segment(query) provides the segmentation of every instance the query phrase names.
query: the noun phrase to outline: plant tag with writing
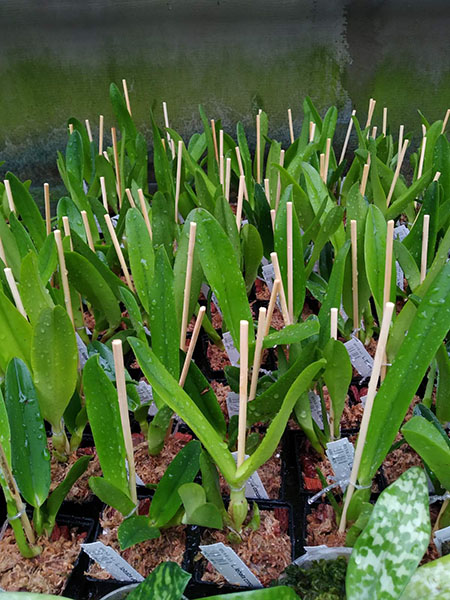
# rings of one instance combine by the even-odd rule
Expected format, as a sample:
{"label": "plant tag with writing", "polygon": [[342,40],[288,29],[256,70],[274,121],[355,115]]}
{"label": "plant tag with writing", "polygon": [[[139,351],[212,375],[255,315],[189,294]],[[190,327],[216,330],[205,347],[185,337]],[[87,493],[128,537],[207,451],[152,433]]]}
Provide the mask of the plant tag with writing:
{"label": "plant tag with writing", "polygon": [[231,584],[246,587],[255,587],[262,588],[263,586],[259,580],[238,556],[234,550],[221,542],[209,545],[200,545],[200,549],[203,555],[226,580]]}
{"label": "plant tag with writing", "polygon": [[[270,499],[268,495],[257,471],[255,471],[246,482],[245,493],[246,498]],[[235,461],[237,462],[237,452],[233,452],[232,454]],[[245,455],[245,459],[247,459],[249,455]]]}
{"label": "plant tag with writing", "polygon": [[140,582],[144,580],[144,577],[139,573],[113,549],[97,541],[97,542],[82,544],[82,549],[105,570],[117,580],[121,581]]}
{"label": "plant tag with writing", "polygon": [[325,545],[321,545],[317,546],[304,546],[306,553],[293,561],[293,564],[307,568],[315,561],[323,559],[328,560],[334,560],[342,556],[349,558],[353,548],[347,547],[329,547]]}
{"label": "plant tag with writing", "polygon": [[409,233],[409,229],[403,224],[400,225],[394,228],[394,233],[393,231],[394,239],[401,241],[400,242],[404,240]]}
{"label": "plant tag with writing", "polygon": [[78,351],[79,361],[80,367],[82,370],[89,357],[86,344],[84,342],[77,332],[76,333],[76,340]]}
{"label": "plant tag with writing", "polygon": [[322,412],[322,408],[320,396],[311,390],[308,393],[309,401],[310,403],[311,415],[313,419],[319,428],[323,430],[324,428]]}
{"label": "plant tag with writing", "polygon": [[373,359],[367,351],[362,342],[354,336],[350,340],[344,343],[350,357],[351,363],[364,379],[370,377],[373,366]]}
{"label": "plant tag with writing", "polygon": [[223,343],[229,359],[232,365],[236,367],[239,366],[239,362],[240,356],[239,351],[235,348],[233,340],[230,332],[225,332],[222,337]]}
{"label": "plant tag with writing", "polygon": [[396,282],[397,288],[398,286],[400,290],[404,291],[404,273],[398,261],[396,261]]}
{"label": "plant tag with writing", "polygon": [[[353,464],[354,456],[354,448],[352,443],[346,438],[342,438],[332,442],[328,442],[326,453],[329,459],[337,481],[349,480]],[[341,486],[343,493],[347,487],[347,484]]]}
{"label": "plant tag with writing", "polygon": [[232,416],[240,414],[239,413],[239,394],[238,394],[234,392],[229,392],[226,398],[227,409],[230,420]]}
{"label": "plant tag with writing", "polygon": [[440,556],[444,556],[445,555],[450,554],[450,526],[441,529],[436,531],[435,530],[433,540],[438,551]]}

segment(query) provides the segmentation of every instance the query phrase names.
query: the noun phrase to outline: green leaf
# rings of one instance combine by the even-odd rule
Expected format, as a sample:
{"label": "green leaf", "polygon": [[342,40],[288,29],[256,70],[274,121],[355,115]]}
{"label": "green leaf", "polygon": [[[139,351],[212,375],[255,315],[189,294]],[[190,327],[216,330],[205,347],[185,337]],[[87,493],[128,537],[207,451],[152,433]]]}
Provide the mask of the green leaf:
{"label": "green leaf", "polygon": [[57,216],[60,229],[63,229],[62,216],[68,216],[71,230],[76,232],[85,242],[86,240],[86,234],[80,210],[70,197],[62,197],[59,201],[57,207]]}
{"label": "green leaf", "polygon": [[300,342],[310,337],[319,333],[320,327],[317,317],[315,317],[304,322],[286,326],[281,330],[270,334],[265,337],[263,343],[263,348],[270,348],[279,345],[287,345]]}
{"label": "green leaf", "polygon": [[231,243],[237,262],[240,266],[241,253],[239,233],[237,229],[236,221],[236,217],[232,211],[229,203],[222,193],[220,187],[220,191],[217,196],[215,205],[214,216],[222,227],[228,238]]}
{"label": "green leaf", "polygon": [[16,279],[19,280],[20,274],[21,255],[19,249],[16,239],[2,216],[0,219],[0,236],[5,254],[7,264],[11,268]]}
{"label": "green leaf", "polygon": [[320,253],[327,242],[342,224],[344,211],[342,207],[336,206],[329,211],[324,220],[317,235],[314,239],[314,248],[305,271],[305,277],[308,278],[311,273],[316,262],[320,258]]}
{"label": "green leaf", "polygon": [[37,254],[36,249],[28,233],[25,228],[22,224],[17,218],[14,213],[10,213],[9,218],[9,223],[11,231],[15,238],[22,259],[31,251]]}
{"label": "green leaf", "polygon": [[179,565],[173,562],[164,562],[157,567],[138,587],[129,594],[127,600],[146,600],[153,598],[160,600],[179,600],[181,597],[192,575],[180,569]]}
{"label": "green leaf", "polygon": [[241,237],[241,251],[243,260],[244,272],[244,277],[247,293],[250,292],[257,275],[263,255],[263,246],[261,238],[257,228],[253,225],[248,223],[242,227],[240,235]]}
{"label": "green leaf", "polygon": [[27,188],[14,174],[7,172],[6,177],[10,182],[11,190],[15,206],[17,211],[20,215],[24,224],[29,232],[37,249],[40,249],[46,237],[46,231],[44,221],[40,213],[36,203]]}
{"label": "green leaf", "polygon": [[118,529],[118,540],[122,551],[130,547],[148,540],[158,538],[161,534],[160,530],[152,524],[150,519],[146,516],[140,515],[133,515],[122,522]]}
{"label": "green leaf", "polygon": [[189,483],[193,481],[197,474],[199,469],[199,458],[201,450],[201,446],[198,441],[194,440],[186,445],[175,457],[167,468],[163,476],[158,485],[151,503],[149,515],[152,523],[157,527],[162,527],[168,523],[175,515],[181,505],[181,499],[178,493],[179,487],[185,483]]}
{"label": "green leaf", "polygon": [[5,390],[5,401],[11,433],[11,443],[12,465],[13,474],[21,493],[27,502],[35,507],[41,506],[47,498],[50,486],[50,454],[48,450],[45,429],[39,406],[37,394],[29,371],[24,362],[19,359],[15,358],[9,363],[6,373]]}
{"label": "green leaf", "polygon": [[9,465],[11,465],[11,433],[8,418],[6,407],[0,386],[0,443],[3,449]]}
{"label": "green leaf", "polygon": [[436,354],[436,358],[438,371],[438,379],[436,393],[436,417],[443,423],[450,421],[450,405],[448,391],[450,388],[450,359],[444,343],[439,348]]}
{"label": "green leaf", "polygon": [[86,362],[83,372],[83,384],[85,395],[87,412],[103,474],[107,482],[111,483],[124,494],[129,495],[128,478],[126,468],[126,453],[117,394],[116,390],[110,380],[101,367],[97,356],[93,356]]}
{"label": "green leaf", "polygon": [[150,313],[150,299],[154,268],[154,255],[153,246],[143,216],[137,208],[131,208],[127,211],[126,222],[126,235],[128,242],[128,251],[132,276],[138,296],[146,312]]}
{"label": "green leaf", "polygon": [[186,513],[183,519],[183,523],[218,529],[222,529],[223,525],[223,520],[220,510],[214,504],[206,502],[206,495],[204,490],[201,485],[194,483],[186,483],[179,487],[178,493],[180,496]]}
{"label": "green leaf", "polygon": [[161,134],[156,124],[152,111],[150,109],[151,126],[152,124],[153,142],[154,166],[156,180],[158,185],[158,190],[163,193],[169,193],[173,196],[174,191],[173,186],[173,179],[167,154],[163,146],[161,139]]}
{"label": "green leaf", "polygon": [[78,353],[76,340],[72,324],[66,311],[60,305],[53,308],[46,308],[41,312],[33,330],[31,354],[31,361],[35,384],[38,394],[40,406],[43,418],[57,428],[75,390],[77,379]]}
{"label": "green leaf", "polygon": [[58,262],[56,246],[54,235],[49,235],[46,239],[38,255],[38,268],[42,284],[45,286],[56,269]]}
{"label": "green leaf", "polygon": [[385,216],[387,220],[397,218],[408,206],[412,202],[426,189],[431,182],[434,175],[434,169],[430,169],[424,173],[421,178],[416,181],[398,198],[389,207]]}
{"label": "green leaf", "polygon": [[9,300],[0,289],[0,371],[5,372],[8,362],[15,357],[22,359],[28,365],[30,365],[30,356],[32,329],[29,323]]}
{"label": "green leaf", "polygon": [[[239,338],[240,320],[246,320],[252,324],[252,316],[248,302],[244,281],[236,260],[231,243],[217,220],[204,209],[195,209],[194,219],[198,224],[196,236],[196,246],[204,274],[218,301],[226,323],[232,336],[235,346],[239,349]],[[249,344],[254,343],[254,334],[253,327],[249,327]]]}
{"label": "green leaf", "polygon": [[402,243],[395,239],[393,248],[395,257],[398,261],[404,273],[412,292],[420,285],[420,272],[414,259],[407,248]]}
{"label": "green leaf", "polygon": [[373,510],[367,526],[357,540],[350,558],[346,578],[347,600],[397,599],[403,591],[427,548],[431,531],[428,503],[428,489],[425,474],[421,468],[413,467],[404,473],[392,484],[382,492]]}
{"label": "green leaf", "polygon": [[450,449],[449,445],[443,438],[441,432],[437,429],[435,425],[423,417],[418,415],[413,417],[402,427],[401,431],[407,442],[419,455],[436,476],[444,488],[450,490]]}
{"label": "green leaf", "polygon": [[152,221],[153,243],[155,248],[163,244],[170,260],[172,258],[173,250],[173,242],[176,234],[174,215],[174,203],[158,190],[153,197],[152,202]]}
{"label": "green leaf", "polygon": [[19,292],[26,312],[33,325],[38,319],[39,315],[44,308],[53,308],[54,304],[52,299],[48,291],[44,286],[41,280],[38,268],[38,260],[35,253],[31,252],[22,260],[21,273],[21,283],[19,286]]}
{"label": "green leaf", "polygon": [[127,493],[124,492],[104,478],[100,477],[89,477],[89,485],[94,494],[103,502],[107,505],[112,507],[119,511],[123,516],[127,516],[134,510],[135,506],[133,502],[129,497],[127,488]]}
{"label": "green leaf", "polygon": [[74,252],[66,252],[65,257],[69,280],[74,287],[84,297],[98,310],[102,312],[111,327],[117,327],[121,320],[121,314],[119,305],[109,285],[99,271],[85,258],[79,254]]}
{"label": "green leaf", "polygon": [[202,485],[205,492],[207,501],[212,503],[223,513],[225,509],[221,493],[219,477],[216,467],[206,450],[202,450],[199,461],[201,471]]}
{"label": "green leaf", "polygon": [[345,405],[347,393],[352,377],[352,367],[347,350],[342,342],[330,338],[324,349],[323,355],[327,362],[327,365],[323,375],[330,397],[334,413],[334,435],[339,439],[340,421]]}
{"label": "green leaf", "polygon": [[[203,600],[298,600],[299,597],[291,587],[285,586],[277,586],[271,588],[225,594],[221,594],[207,597]],[[245,593],[245,599],[242,598]]]}
{"label": "green leaf", "polygon": [[435,600],[445,600],[445,598],[450,598],[450,579],[448,575],[450,567],[450,554],[420,566],[414,573],[405,589],[400,597],[400,600]]}
{"label": "green leaf", "polygon": [[367,213],[364,244],[364,252],[367,277],[372,294],[374,298],[378,317],[380,321],[383,313],[383,302],[385,267],[386,244],[386,222],[380,210],[374,205],[370,205]]}

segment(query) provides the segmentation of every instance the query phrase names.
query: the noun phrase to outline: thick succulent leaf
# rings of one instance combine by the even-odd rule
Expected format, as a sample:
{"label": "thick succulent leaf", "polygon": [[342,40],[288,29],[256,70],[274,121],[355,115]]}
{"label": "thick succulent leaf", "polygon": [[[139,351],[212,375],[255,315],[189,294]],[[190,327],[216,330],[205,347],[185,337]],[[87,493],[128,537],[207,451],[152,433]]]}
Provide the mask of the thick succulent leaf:
{"label": "thick succulent leaf", "polygon": [[340,421],[345,405],[347,393],[352,377],[352,367],[347,349],[339,340],[330,339],[324,349],[323,355],[327,362],[327,365],[323,375],[330,397],[334,413],[334,432],[336,437],[339,437]]}
{"label": "thick succulent leaf", "polygon": [[5,372],[8,362],[15,357],[20,358],[28,365],[30,365],[30,355],[32,330],[31,326],[0,289],[0,372]]}
{"label": "thick succulent leaf", "polygon": [[420,567],[416,570],[402,594],[399,600],[444,600],[450,597],[450,580],[449,576],[450,564],[450,554],[449,554],[426,564]]}
{"label": "thick succulent leaf", "polygon": [[157,567],[138,587],[129,594],[127,600],[146,600],[153,598],[160,600],[179,600],[181,597],[191,577],[190,574],[181,569],[179,565],[173,562],[164,562]]}
{"label": "thick succulent leaf", "polygon": [[11,190],[15,206],[31,236],[36,247],[40,249],[46,237],[45,225],[36,203],[25,185],[13,174],[9,172],[5,176],[10,182]]}
{"label": "thick succulent leaf", "polygon": [[142,515],[133,515],[121,523],[118,530],[118,538],[121,550],[124,550],[136,544],[159,537],[161,534],[160,530],[152,524],[150,519],[146,516]]}
{"label": "thick succulent leaf", "polygon": [[9,465],[11,465],[11,434],[6,407],[1,389],[0,387],[0,444],[1,444],[7,460]]}
{"label": "thick succulent leaf", "polygon": [[103,502],[107,505],[112,507],[119,511],[125,517],[131,514],[135,507],[133,502],[128,495],[129,492],[125,493],[104,478],[100,477],[89,477],[89,485],[94,494]]}
{"label": "thick succulent leaf", "polygon": [[26,312],[32,324],[37,321],[40,313],[44,308],[51,308],[55,305],[48,291],[43,284],[40,277],[38,266],[38,260],[35,253],[31,252],[22,260],[21,273],[21,283],[19,286],[19,292]]}
{"label": "thick succulent leaf", "polygon": [[24,362],[19,359],[15,358],[9,364],[6,372],[5,391],[5,403],[10,425],[11,439],[12,468],[14,476],[21,493],[26,501],[34,507],[40,507],[47,498],[50,486],[50,458],[44,424],[41,414],[37,395],[30,372]]}
{"label": "thick succulent leaf", "polygon": [[[276,586],[276,587],[254,590],[245,592],[245,600],[297,600],[300,598],[291,587],[285,586]],[[221,594],[205,598],[204,600],[242,600],[243,592],[234,592],[236,593],[225,594]]]}
{"label": "thick succulent leaf", "polygon": [[60,305],[53,308],[44,308],[41,312],[33,330],[31,354],[31,363],[33,371],[34,381],[38,394],[41,411],[43,418],[57,428],[75,390],[77,380],[78,356],[77,344],[73,327],[67,312]]}
{"label": "thick succulent leaf", "polygon": [[450,400],[448,392],[450,388],[450,359],[445,344],[442,344],[439,348],[436,354],[436,358],[438,370],[438,379],[436,393],[436,417],[443,423],[450,422]]}
{"label": "thick succulent leaf", "polygon": [[300,342],[310,337],[319,333],[320,327],[319,322],[317,318],[311,318],[304,322],[286,326],[282,329],[268,335],[264,338],[263,345],[264,348],[270,348],[279,345],[287,345]]}
{"label": "thick succulent leaf", "polygon": [[206,495],[202,486],[194,482],[184,484],[179,488],[178,492],[181,498],[185,512],[183,519],[183,523],[188,524],[197,525],[205,527],[212,527],[218,529],[222,529],[223,525],[223,520],[220,510],[214,504],[206,502]]}
{"label": "thick succulent leaf", "polygon": [[257,275],[263,255],[263,244],[258,230],[254,225],[247,223],[242,227],[240,235],[241,237],[241,251],[243,260],[244,272],[244,277],[247,293],[250,292]]}
{"label": "thick succulent leaf", "polygon": [[63,229],[62,216],[68,216],[71,230],[76,232],[85,242],[86,240],[86,233],[82,219],[81,212],[71,198],[67,197],[62,197],[59,201],[57,207],[58,224],[60,229]]}
{"label": "thick succulent leaf", "polygon": [[231,208],[229,203],[221,192],[221,188],[220,188],[216,198],[215,204],[214,217],[222,227],[232,245],[236,258],[237,263],[240,264],[240,259],[241,255],[239,235],[236,223],[236,217]]}
{"label": "thick succulent leaf", "polygon": [[416,466],[404,473],[392,484],[382,492],[374,508],[367,525],[356,542],[349,561],[346,579],[347,600],[397,600],[405,588],[411,576],[417,568],[428,545],[431,531],[428,503],[428,488],[424,471]]}
{"label": "thick succulent leaf", "polygon": [[127,211],[126,222],[126,235],[128,242],[128,249],[131,271],[138,296],[146,312],[149,313],[150,309],[150,291],[152,283],[154,270],[154,255],[153,246],[142,214],[135,208],[131,208]]}

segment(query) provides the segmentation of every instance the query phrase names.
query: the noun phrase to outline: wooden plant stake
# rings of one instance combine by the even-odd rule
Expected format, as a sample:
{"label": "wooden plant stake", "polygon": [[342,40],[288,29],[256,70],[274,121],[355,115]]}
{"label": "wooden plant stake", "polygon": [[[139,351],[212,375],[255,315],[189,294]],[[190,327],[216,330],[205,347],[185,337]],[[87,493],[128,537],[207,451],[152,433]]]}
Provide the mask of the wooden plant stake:
{"label": "wooden plant stake", "polygon": [[324,173],[325,165],[325,154],[321,152],[320,157],[319,167],[320,177],[324,183],[325,181],[325,177]]}
{"label": "wooden plant stake", "polygon": [[100,114],[99,119],[99,148],[98,153],[99,155],[103,155],[103,147],[104,127],[104,116]]}
{"label": "wooden plant stake", "polygon": [[122,250],[109,214],[105,214],[104,217],[106,224],[112,240],[115,250],[127,284],[130,290],[133,292],[135,291]]}
{"label": "wooden plant stake", "polygon": [[4,268],[4,272],[16,306],[18,310],[26,320],[28,318],[19,293],[16,282],[12,273],[12,270],[8,267]]}
{"label": "wooden plant stake", "polygon": [[51,232],[51,219],[50,196],[49,185],[48,183],[44,183],[44,201],[45,211],[46,231],[48,236]]}
{"label": "wooden plant stake", "polygon": [[[282,173],[278,172],[277,179],[277,183],[276,200],[275,209],[277,212],[279,204],[281,195],[281,174]],[[280,166],[283,167],[284,165],[285,154],[285,150],[282,149],[280,152]]]}
{"label": "wooden plant stake", "polygon": [[382,130],[383,137],[384,136],[386,136],[387,130],[387,119],[388,111],[387,107],[384,107],[383,110]]}
{"label": "wooden plant stake", "polygon": [[276,278],[273,283],[273,285],[271,293],[265,321],[265,325],[264,338],[268,335],[272,321],[273,314],[277,298],[280,291],[281,285],[281,280]]}
{"label": "wooden plant stake", "polygon": [[359,338],[359,329],[360,325],[359,320],[359,309],[358,286],[358,275],[357,252],[357,221],[352,219],[350,223],[351,227],[351,245],[352,267],[352,294],[353,316],[353,327],[355,336]]}
{"label": "wooden plant stake", "polygon": [[105,182],[105,178],[101,175],[100,180],[101,189],[103,205],[107,213],[108,213],[108,204],[106,186]]}
{"label": "wooden plant stake", "polygon": [[288,297],[287,302],[288,306],[289,318],[290,323],[294,323],[293,308],[293,225],[292,206],[292,202],[286,202],[287,230],[286,234],[287,244],[287,279]]}
{"label": "wooden plant stake", "polygon": [[220,129],[219,132],[219,181],[222,186],[223,191],[223,193],[225,189],[224,186],[224,156],[223,152],[224,144],[224,134],[223,129]]}
{"label": "wooden plant stake", "polygon": [[[163,101],[162,105],[163,107],[163,111],[165,127],[168,130],[170,126],[168,116],[167,103]],[[170,135],[169,131],[167,131],[166,134],[167,139],[169,148],[171,151],[173,160],[175,157],[175,150],[174,143]]]}
{"label": "wooden plant stake", "polygon": [[130,494],[133,503],[137,505],[136,477],[132,438],[129,418],[127,397],[124,365],[122,344],[121,340],[115,339],[112,343],[114,362],[116,383],[121,422],[124,439],[128,468],[128,478]]}
{"label": "wooden plant stake", "polygon": [[7,262],[4,249],[1,238],[0,239],[0,258],[7,267]]}
{"label": "wooden plant stake", "polygon": [[326,143],[325,161],[324,166],[324,180],[325,184],[327,183],[329,164],[331,148],[331,138],[327,138]]}
{"label": "wooden plant stake", "polygon": [[240,320],[240,343],[239,347],[240,357],[240,375],[239,398],[238,434],[237,451],[237,469],[241,466],[245,459],[246,434],[247,414],[247,397],[248,375],[248,321]]}
{"label": "wooden plant stake", "polygon": [[190,342],[186,355],[182,370],[179,381],[180,388],[184,386],[191,362],[200,331],[202,323],[206,310],[206,306],[201,306],[199,310]]}
{"label": "wooden plant stake", "polygon": [[441,129],[441,134],[444,134],[450,117],[450,108],[448,109],[447,109],[443,122],[442,131]]}
{"label": "wooden plant stake", "polygon": [[65,304],[67,312],[71,320],[73,326],[75,326],[70,294],[70,290],[69,285],[65,260],[63,247],[62,242],[61,233],[59,229],[53,231],[54,234],[57,250],[60,269],[60,274],[63,288]]}
{"label": "wooden plant stake", "polygon": [[293,121],[292,116],[292,112],[290,108],[288,108],[288,118],[289,126],[290,138],[291,144],[293,144],[295,139],[294,136]]}
{"label": "wooden plant stake", "polygon": [[90,249],[95,253],[95,249],[91,231],[88,218],[87,212],[83,210],[81,213],[82,218],[87,238],[88,244]]}
{"label": "wooden plant stake", "polygon": [[68,127],[69,129],[69,134],[72,135],[74,131],[74,128],[72,123],[69,123]]}
{"label": "wooden plant stake", "polygon": [[441,172],[437,171],[435,174],[434,179],[433,177],[433,182],[438,181],[441,175]]}
{"label": "wooden plant stake", "polygon": [[[337,340],[337,333],[338,313],[338,309],[334,307],[330,309],[330,335],[331,339]],[[330,402],[330,421],[329,425],[330,433],[330,438],[332,442],[334,439],[334,428],[335,416],[334,411],[333,404],[334,403]]]}
{"label": "wooden plant stake", "polygon": [[228,157],[226,160],[226,164],[225,183],[225,197],[228,203],[229,201],[230,192],[231,174],[231,158]]}
{"label": "wooden plant stake", "polygon": [[275,229],[275,225],[276,213],[275,209],[271,209],[270,212],[272,224],[273,231]]}
{"label": "wooden plant stake", "polygon": [[312,121],[310,121],[309,134],[309,141],[310,143],[314,142],[315,131],[316,127],[316,123]]}
{"label": "wooden plant stake", "polygon": [[255,398],[258,380],[259,371],[261,366],[263,347],[263,341],[265,332],[266,320],[266,308],[260,306],[259,312],[257,334],[252,372],[250,391],[248,401],[251,401]]}
{"label": "wooden plant stake", "polygon": [[69,238],[69,240],[70,250],[73,251],[73,242],[72,242],[70,226],[69,219],[67,216],[63,216],[62,219],[63,227],[64,231],[64,235]]}
{"label": "wooden plant stake", "polygon": [[398,152],[399,154],[401,150],[403,146],[403,145],[404,125],[400,125],[399,129],[398,148]]}
{"label": "wooden plant stake", "polygon": [[5,179],[4,182],[5,189],[7,197],[8,202],[9,210],[15,214],[16,214],[16,210],[15,205],[13,198],[13,197],[9,179]]}
{"label": "wooden plant stake", "polygon": [[186,351],[186,335],[188,324],[191,285],[194,253],[197,223],[191,221],[190,225],[188,250],[185,281],[183,302],[182,320],[180,338],[180,346],[181,350]]}
{"label": "wooden plant stake", "polygon": [[424,136],[422,142],[420,157],[419,162],[417,175],[417,179],[420,179],[422,175],[425,155],[425,151],[427,142],[427,138],[428,137]]}
{"label": "wooden plant stake", "polygon": [[369,106],[367,119],[365,127],[366,130],[369,126],[370,127],[373,115],[375,108],[376,102],[372,97],[369,101]]}
{"label": "wooden plant stake", "polygon": [[178,140],[177,159],[176,183],[175,200],[175,223],[178,224],[178,209],[180,192],[181,178],[182,164],[183,144],[182,140]]}
{"label": "wooden plant stake", "polygon": [[236,224],[238,231],[240,231],[243,205],[243,199],[245,184],[245,176],[240,176],[239,181],[238,196],[236,212]]}
{"label": "wooden plant stake", "polygon": [[218,151],[217,138],[215,126],[215,120],[211,118],[211,127],[213,140],[215,156],[217,164],[219,163],[219,155]]}
{"label": "wooden plant stake", "polygon": [[283,318],[285,326],[291,324],[289,316],[289,312],[283,285],[282,280],[277,253],[273,251],[270,255],[274,269],[275,279],[279,279],[281,283],[280,290],[279,289],[280,295],[280,300],[282,311]]}
{"label": "wooden plant stake", "polygon": [[259,112],[256,118],[256,170],[257,178],[256,176],[257,183],[261,184],[261,135],[260,116]]}
{"label": "wooden plant stake", "polygon": [[362,178],[360,186],[360,192],[363,197],[365,194],[368,178],[370,167],[370,155],[369,155],[366,163],[364,164]]}
{"label": "wooden plant stake", "polygon": [[265,178],[264,181],[264,186],[266,198],[269,205],[270,207],[270,182],[268,178]]}
{"label": "wooden plant stake", "polygon": [[339,161],[340,165],[344,160],[347,149],[348,144],[350,137],[353,125],[353,121],[352,117],[356,115],[356,110],[353,110],[351,114],[351,118],[350,118],[342,149],[341,154]]}
{"label": "wooden plant stake", "polygon": [[[392,219],[387,222],[386,246],[385,265],[385,272],[383,296],[383,307],[390,301],[390,293],[392,277],[392,268],[393,246],[394,222]],[[384,352],[383,359],[383,363],[381,367],[381,372],[380,376],[382,382],[385,378],[387,370],[387,356]]]}
{"label": "wooden plant stake", "polygon": [[122,82],[125,100],[128,112],[130,115],[131,116],[132,115],[129,97],[127,84],[126,79],[122,79]]}
{"label": "wooden plant stake", "polygon": [[426,277],[427,267],[428,242],[429,236],[429,227],[430,215],[425,214],[423,218],[422,248],[421,251],[421,262],[420,279],[420,283],[422,283]]}
{"label": "wooden plant stake", "polygon": [[111,132],[113,147],[114,161],[116,177],[116,186],[119,205],[120,209],[122,205],[122,200],[120,172],[118,150],[117,143],[116,128],[111,128]]}
{"label": "wooden plant stake", "polygon": [[125,192],[130,205],[132,208],[136,208],[136,205],[130,189],[126,187]]}
{"label": "wooden plant stake", "polygon": [[383,312],[383,317],[372,372],[369,383],[368,391],[355,452],[354,460],[349,483],[346,494],[339,528],[339,532],[344,533],[346,526],[346,521],[348,508],[355,488],[363,450],[366,438],[377,386],[386,345],[391,321],[394,308],[394,303],[387,303]]}
{"label": "wooden plant stake", "polygon": [[106,160],[110,163],[111,162],[108,154],[107,151],[103,151],[103,155]]}
{"label": "wooden plant stake", "polygon": [[[244,172],[239,146],[236,146],[235,149],[239,170],[240,176],[246,175],[244,173]],[[248,194],[246,185],[245,183],[244,192],[244,196],[247,201],[248,201]]]}
{"label": "wooden plant stake", "polygon": [[408,139],[405,139],[403,145],[400,150],[399,153],[395,171],[388,194],[386,202],[388,207],[391,201],[395,188],[396,184],[398,180],[403,161],[406,153],[406,151],[409,141]]}
{"label": "wooden plant stake", "polygon": [[92,133],[90,125],[89,119],[85,119],[85,126],[87,133],[89,141],[90,142],[94,141],[93,140]]}
{"label": "wooden plant stake", "polygon": [[138,190],[138,194],[140,205],[141,211],[143,215],[146,226],[151,240],[152,240],[152,230],[150,222],[146,205],[143,191],[140,187]]}
{"label": "wooden plant stake", "polygon": [[377,130],[377,126],[375,126],[372,128],[372,132],[371,137],[374,139],[376,139]]}

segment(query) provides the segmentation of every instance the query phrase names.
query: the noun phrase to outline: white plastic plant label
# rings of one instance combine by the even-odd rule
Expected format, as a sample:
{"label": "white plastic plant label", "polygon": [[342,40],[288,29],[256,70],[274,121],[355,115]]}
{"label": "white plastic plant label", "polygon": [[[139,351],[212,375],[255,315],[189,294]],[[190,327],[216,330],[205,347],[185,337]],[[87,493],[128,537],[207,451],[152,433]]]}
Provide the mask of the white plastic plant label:
{"label": "white plastic plant label", "polygon": [[409,233],[409,229],[403,224],[400,225],[394,228],[394,239],[398,240],[401,242],[404,240]]}
{"label": "white plastic plant label", "polygon": [[116,228],[119,220],[120,215],[113,215],[115,216],[111,217],[111,221],[113,225],[114,228]]}
{"label": "white plastic plant label", "polygon": [[324,426],[322,414],[322,408],[320,396],[311,390],[308,393],[312,418],[320,429],[323,430]]}
{"label": "white plastic plant label", "polygon": [[349,558],[352,552],[352,548],[348,547],[329,547],[325,545],[321,545],[317,546],[304,546],[305,554],[294,560],[292,563],[305,568],[311,567],[312,562],[323,559],[328,560],[334,560],[342,556]]}
{"label": "white plastic plant label", "polygon": [[360,397],[360,400],[363,407],[364,408],[366,403],[367,397],[367,395],[364,395]]}
{"label": "white plastic plant label", "polygon": [[[245,493],[246,498],[269,499],[269,497],[266,491],[259,475],[257,471],[255,471],[246,482]],[[235,461],[237,462],[237,452],[233,452],[232,455]],[[245,459],[247,459],[249,455],[245,455]]]}
{"label": "white plastic plant label", "polygon": [[440,556],[450,554],[450,526],[441,529],[436,531],[435,530],[433,540],[438,551]]}
{"label": "white plastic plant label", "polygon": [[396,261],[396,282],[397,288],[398,286],[400,290],[404,291],[404,273],[398,261]]}
{"label": "white plastic plant label", "polygon": [[223,342],[229,359],[233,367],[239,366],[239,362],[240,356],[239,351],[235,348],[233,340],[230,332],[225,332],[222,337]]}
{"label": "white plastic plant label", "polygon": [[273,263],[268,263],[270,264],[263,265],[262,270],[263,277],[265,282],[268,287],[270,292],[272,291],[274,281],[275,277]]}
{"label": "white plastic plant label", "polygon": [[234,550],[221,542],[209,545],[200,545],[200,550],[203,555],[214,567],[230,584],[245,587],[255,587],[262,588],[263,586],[259,580],[238,556]]}
{"label": "white plastic plant label", "polygon": [[226,398],[227,409],[230,420],[232,416],[240,414],[239,413],[239,394],[238,394],[234,392],[229,392]]}
{"label": "white plastic plant label", "polygon": [[351,363],[364,379],[370,377],[373,366],[373,359],[367,351],[362,342],[357,337],[351,337],[350,340],[344,343],[350,357]]}
{"label": "white plastic plant label", "polygon": [[[326,454],[329,459],[337,481],[349,480],[354,460],[354,448],[352,443],[346,438],[340,438],[342,439],[327,443],[327,447]],[[347,484],[342,484],[341,488],[344,493],[347,487]]]}
{"label": "white plastic plant label", "polygon": [[113,549],[105,545],[101,542],[97,541],[92,543],[86,543],[81,545],[83,550],[105,570],[116,579],[120,581],[136,582],[140,582],[144,580],[144,577],[139,573]]}
{"label": "white plastic plant label", "polygon": [[80,367],[82,370],[89,357],[87,347],[83,340],[82,339],[76,331],[76,340],[77,344]]}
{"label": "white plastic plant label", "polygon": [[143,380],[141,380],[138,384],[136,389],[140,398],[141,404],[145,404],[153,402],[153,397],[152,386]]}

